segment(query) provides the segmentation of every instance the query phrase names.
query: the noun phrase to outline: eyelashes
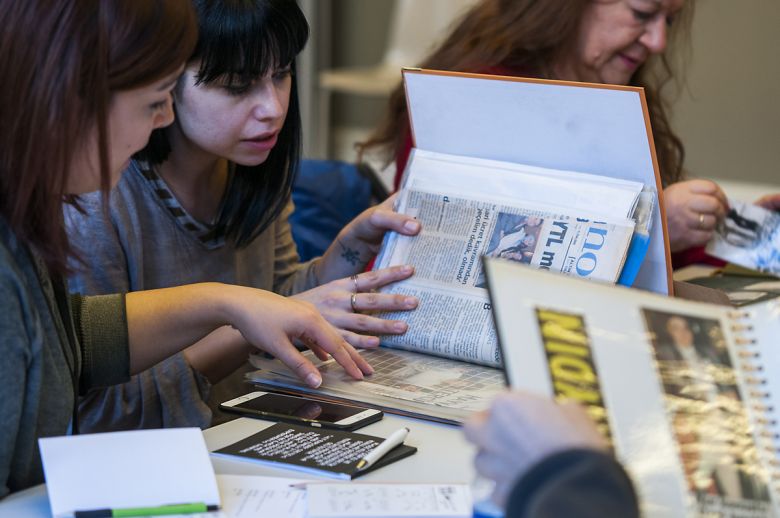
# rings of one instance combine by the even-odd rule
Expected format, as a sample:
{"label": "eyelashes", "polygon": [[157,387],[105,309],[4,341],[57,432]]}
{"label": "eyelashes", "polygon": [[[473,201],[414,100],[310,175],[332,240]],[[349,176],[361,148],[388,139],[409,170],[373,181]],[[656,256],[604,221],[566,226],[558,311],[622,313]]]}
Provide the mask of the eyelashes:
{"label": "eyelashes", "polygon": [[[224,90],[229,94],[235,96],[240,96],[247,93],[257,84],[263,81],[263,78],[258,78],[248,82],[241,82],[225,83],[218,86]],[[271,75],[271,80],[275,82],[280,82],[286,80],[293,75],[292,67],[288,66],[283,68],[275,70]]]}

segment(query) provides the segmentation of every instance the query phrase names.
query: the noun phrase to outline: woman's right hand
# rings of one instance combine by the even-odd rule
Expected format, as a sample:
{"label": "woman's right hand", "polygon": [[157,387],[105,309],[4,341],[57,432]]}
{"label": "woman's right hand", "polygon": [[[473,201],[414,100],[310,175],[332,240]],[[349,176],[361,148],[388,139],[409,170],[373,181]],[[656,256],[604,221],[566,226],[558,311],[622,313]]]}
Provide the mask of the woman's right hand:
{"label": "woman's right hand", "polygon": [[711,239],[717,225],[725,216],[729,208],[728,201],[725,194],[718,184],[709,180],[695,179],[672,184],[666,187],[663,192],[671,252],[676,252],[703,245]]}
{"label": "woman's right hand", "polygon": [[296,340],[307,346],[320,360],[326,360],[331,357],[342,366],[349,375],[356,379],[363,379],[364,375],[373,373],[373,369],[350,344],[346,342],[335,328],[329,324],[310,302],[283,297],[266,291],[236,286],[231,286],[226,288],[234,291],[228,296],[227,314],[228,323],[237,329],[250,344],[274,356],[283,362],[311,387],[316,388],[322,383],[322,377],[316,367],[299,352],[293,344]]}

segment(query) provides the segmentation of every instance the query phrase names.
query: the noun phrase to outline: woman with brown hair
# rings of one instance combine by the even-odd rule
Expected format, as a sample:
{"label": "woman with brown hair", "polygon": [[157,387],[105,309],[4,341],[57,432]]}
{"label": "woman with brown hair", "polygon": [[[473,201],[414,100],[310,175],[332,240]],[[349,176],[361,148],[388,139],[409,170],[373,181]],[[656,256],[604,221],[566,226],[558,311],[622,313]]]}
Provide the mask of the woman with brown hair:
{"label": "woman with brown hair", "polygon": [[172,123],[171,91],[196,43],[197,24],[190,0],[1,0],[0,11],[0,181],[0,416],[0,497],[43,481],[37,438],[78,430],[74,404],[77,392],[121,382],[227,324],[239,330],[248,342],[274,354],[315,387],[322,381],[318,371],[290,343],[299,340],[324,359],[330,354],[356,379],[372,369],[309,304],[249,288],[212,283],[100,297],[69,297],[64,277],[70,252],[62,215],[62,201],[99,188],[108,193],[132,155],[146,144],[152,130]]}
{"label": "woman with brown hair", "polygon": [[[708,180],[684,180],[683,164],[684,147],[671,128],[662,91],[673,77],[671,66],[665,54],[667,43],[686,35],[689,31],[694,2],[681,0],[482,0],[466,12],[443,43],[419,65],[424,68],[441,70],[523,76],[550,79],[638,86],[645,88],[664,192],[664,198],[672,252],[677,252],[706,243],[728,208],[726,197],[718,185]],[[360,146],[362,153],[376,147],[397,160],[396,188],[406,163],[412,145],[404,89],[399,85],[391,95],[386,120],[369,140]]]}

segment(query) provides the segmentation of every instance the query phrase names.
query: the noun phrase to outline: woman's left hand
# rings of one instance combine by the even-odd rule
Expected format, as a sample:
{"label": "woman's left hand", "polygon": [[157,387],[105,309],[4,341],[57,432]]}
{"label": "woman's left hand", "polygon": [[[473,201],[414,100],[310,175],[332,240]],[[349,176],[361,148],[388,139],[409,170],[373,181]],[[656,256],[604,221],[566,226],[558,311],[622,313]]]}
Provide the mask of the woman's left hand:
{"label": "woman's left hand", "polygon": [[754,204],[762,207],[768,210],[775,211],[780,211],[780,193],[774,193],[763,196],[754,202]]}
{"label": "woman's left hand", "polygon": [[323,283],[351,275],[363,271],[367,265],[377,254],[383,238],[387,231],[394,231],[404,235],[412,236],[419,233],[421,226],[419,222],[413,217],[393,211],[393,205],[398,195],[393,195],[383,202],[364,211],[342,229],[333,243],[319,260],[317,276]]}
{"label": "woman's left hand", "polygon": [[400,320],[388,320],[369,314],[378,311],[403,311],[415,309],[418,303],[418,298],[394,294],[375,293],[373,291],[389,284],[409,278],[415,270],[410,266],[396,266],[394,267],[371,271],[336,280],[293,296],[294,298],[312,303],[327,321],[339,330],[345,340],[355,347],[367,348],[379,346],[379,338],[372,335],[404,334],[408,328],[407,324]]}

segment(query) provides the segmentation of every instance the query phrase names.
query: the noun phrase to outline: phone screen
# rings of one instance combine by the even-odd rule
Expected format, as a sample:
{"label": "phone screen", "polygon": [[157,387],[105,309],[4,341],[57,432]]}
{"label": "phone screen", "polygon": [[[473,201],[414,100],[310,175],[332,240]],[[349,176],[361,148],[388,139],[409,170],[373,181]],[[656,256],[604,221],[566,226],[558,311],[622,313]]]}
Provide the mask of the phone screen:
{"label": "phone screen", "polygon": [[324,402],[317,402],[295,397],[290,397],[273,394],[266,394],[238,404],[234,407],[286,416],[296,417],[334,423],[362,412],[367,409]]}

